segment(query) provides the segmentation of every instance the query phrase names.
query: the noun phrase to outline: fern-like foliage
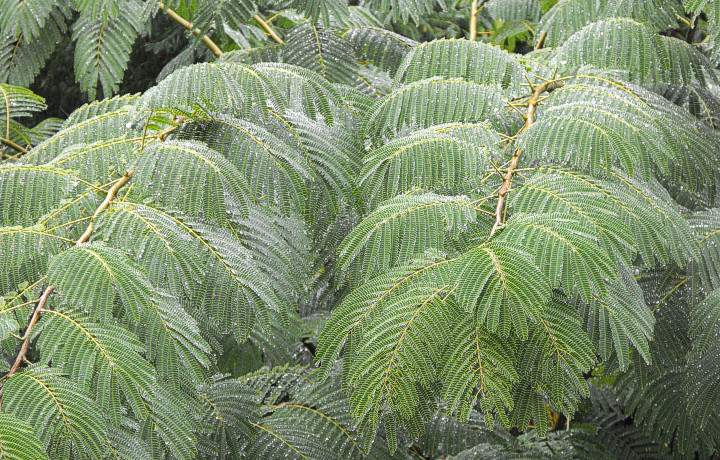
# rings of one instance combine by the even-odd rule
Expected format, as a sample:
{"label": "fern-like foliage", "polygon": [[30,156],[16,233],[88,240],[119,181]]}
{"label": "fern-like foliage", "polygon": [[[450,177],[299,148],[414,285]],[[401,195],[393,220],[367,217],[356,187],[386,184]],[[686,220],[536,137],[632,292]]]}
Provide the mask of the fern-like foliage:
{"label": "fern-like foliage", "polygon": [[616,17],[628,17],[647,24],[659,31],[663,31],[674,26],[677,20],[677,15],[682,12],[682,6],[677,1],[643,0],[612,0],[605,2],[601,2],[594,0],[560,0],[542,17],[538,25],[539,33],[546,32],[545,43],[549,46],[555,47],[562,44],[573,34],[589,24],[599,20]]}
{"label": "fern-like foliage", "polygon": [[0,448],[5,455],[9,458],[26,459],[49,459],[42,443],[35,435],[29,425],[10,414],[2,414],[0,416],[2,431],[2,436],[0,436]]}
{"label": "fern-like foliage", "polygon": [[[450,39],[421,44],[383,28],[384,21],[431,16],[444,6],[431,1],[305,2],[196,2],[74,1],[66,5],[0,0],[2,36],[0,79],[28,84],[52,50],[20,65],[11,51],[62,34],[72,18],[78,81],[92,97],[116,92],[137,37],[144,37],[155,13],[187,16],[194,47],[215,39],[223,48],[219,62],[171,66],[153,89],[87,103],[62,120],[50,119],[30,127],[20,124],[44,109],[44,99],[19,86],[0,83],[0,411],[0,453],[11,458],[127,459],[542,458],[560,455],[605,458],[711,457],[718,454],[720,295],[717,135],[717,71],[702,49],[659,32],[674,28],[680,4],[649,0],[488,2],[487,13],[509,27],[522,21],[554,47],[519,56],[484,42]],[[252,20],[277,42],[263,47],[262,37],[248,38]],[[685,7],[711,20],[713,3],[695,1]]]}

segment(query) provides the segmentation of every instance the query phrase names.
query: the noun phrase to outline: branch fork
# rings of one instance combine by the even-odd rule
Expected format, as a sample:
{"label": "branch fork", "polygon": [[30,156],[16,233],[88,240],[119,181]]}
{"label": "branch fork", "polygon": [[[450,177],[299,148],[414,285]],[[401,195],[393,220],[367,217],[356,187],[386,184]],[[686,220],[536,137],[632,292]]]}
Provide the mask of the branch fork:
{"label": "branch fork", "polygon": [[[495,234],[501,225],[505,202],[505,196],[510,190],[513,177],[516,172],[522,152],[522,149],[516,149],[513,155],[510,165],[507,170],[503,183],[497,195],[499,195],[495,213],[495,222],[489,235],[490,238]],[[534,122],[534,116],[542,95],[546,92],[551,92],[561,87],[565,86],[565,82],[561,80],[551,80],[536,86],[531,86],[533,91],[527,102],[527,109],[525,114],[526,123],[518,134],[527,130]]]}

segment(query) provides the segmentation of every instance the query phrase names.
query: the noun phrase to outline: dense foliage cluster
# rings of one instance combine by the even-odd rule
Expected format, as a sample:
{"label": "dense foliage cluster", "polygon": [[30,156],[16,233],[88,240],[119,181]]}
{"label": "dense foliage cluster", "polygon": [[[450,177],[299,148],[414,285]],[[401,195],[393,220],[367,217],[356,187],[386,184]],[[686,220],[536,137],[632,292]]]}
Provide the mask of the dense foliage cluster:
{"label": "dense foliage cluster", "polygon": [[[0,457],[16,459],[247,459],[701,458],[720,456],[720,72],[720,2],[701,0],[499,0],[464,2],[427,0],[285,1],[0,0]],[[47,103],[54,115],[71,110],[65,118],[42,118]]]}

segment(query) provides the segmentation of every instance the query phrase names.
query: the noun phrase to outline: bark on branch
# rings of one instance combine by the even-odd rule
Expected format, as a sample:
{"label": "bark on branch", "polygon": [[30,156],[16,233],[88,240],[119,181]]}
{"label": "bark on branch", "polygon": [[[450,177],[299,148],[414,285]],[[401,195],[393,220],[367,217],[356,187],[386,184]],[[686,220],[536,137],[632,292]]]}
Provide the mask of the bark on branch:
{"label": "bark on branch", "polygon": [[[510,166],[508,168],[502,185],[499,191],[499,196],[495,214],[495,222],[489,236],[492,237],[496,232],[502,223],[502,218],[505,202],[505,196],[511,187],[512,179],[518,166],[522,150],[516,149],[513,155]],[[565,81],[553,80],[534,87],[533,92],[528,101],[526,114],[526,123],[520,131],[521,133],[527,130],[534,122],[534,117],[541,95],[546,92],[551,92],[565,85]]]}

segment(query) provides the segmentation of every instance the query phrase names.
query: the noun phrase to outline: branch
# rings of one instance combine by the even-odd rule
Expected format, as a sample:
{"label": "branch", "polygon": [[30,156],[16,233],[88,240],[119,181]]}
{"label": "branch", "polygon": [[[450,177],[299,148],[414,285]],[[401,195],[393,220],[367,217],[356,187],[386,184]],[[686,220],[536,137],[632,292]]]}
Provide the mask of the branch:
{"label": "branch", "polygon": [[284,42],[276,33],[271,27],[260,15],[257,14],[252,17],[263,29],[267,35],[273,39],[276,43],[280,44],[284,44]]}
{"label": "branch", "polygon": [[538,40],[535,46],[534,45],[534,50],[539,50],[543,46],[545,38],[546,38],[547,34],[547,32],[545,31],[543,31],[538,39]]}
{"label": "branch", "polygon": [[[25,358],[29,345],[31,333],[40,317],[46,303],[49,297],[54,291],[54,286],[48,286],[41,296],[28,325],[22,338],[23,343],[14,363],[9,372],[4,378],[14,375]],[[89,239],[93,232],[93,225],[94,219],[98,214],[106,209],[115,197],[119,189],[123,187],[133,176],[134,170],[127,173],[121,178],[108,190],[106,198],[99,206],[94,213],[86,230],[81,237],[77,240],[76,245],[83,244]],[[0,399],[2,396],[2,388],[0,388]]]}
{"label": "branch", "polygon": [[[168,16],[176,22],[197,36],[199,36],[203,33],[198,28],[194,28],[192,23],[189,22],[173,10],[169,8],[165,9],[165,5],[161,2],[158,2],[159,7],[163,9]],[[223,54],[222,50],[206,35],[202,35],[202,42],[211,50],[216,57],[221,57]]]}
{"label": "branch", "polygon": [[124,186],[132,177],[135,171],[133,170],[127,173],[114,184],[109,190],[105,199],[95,211],[86,230],[81,237],[77,240],[76,245],[84,243],[89,239],[93,232],[94,220],[100,212],[104,211],[109,205],[116,195],[118,190]]}
{"label": "branch", "polygon": [[[509,191],[515,171],[518,165],[522,150],[516,149],[502,185],[499,192],[499,197],[495,213],[495,222],[489,235],[490,238],[495,234],[502,222],[502,214],[504,209],[505,199],[505,194]],[[541,96],[544,92],[551,92],[558,88],[565,86],[565,81],[555,80],[546,82],[534,88],[533,92],[528,101],[528,107],[526,113],[526,122],[520,133],[524,132],[533,124],[535,112]]]}
{"label": "branch", "polygon": [[471,13],[470,22],[470,41],[475,41],[477,37],[477,20],[478,10],[477,6],[478,0],[473,0],[470,9]]}
{"label": "branch", "polygon": [[20,154],[24,154],[28,153],[28,150],[17,144],[11,140],[7,138],[4,138],[0,137],[0,143],[15,150]]}

